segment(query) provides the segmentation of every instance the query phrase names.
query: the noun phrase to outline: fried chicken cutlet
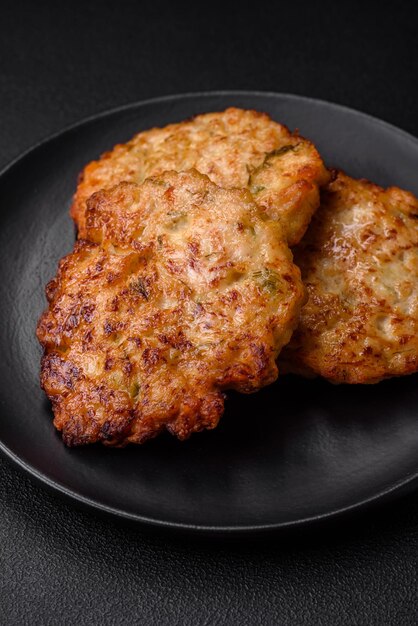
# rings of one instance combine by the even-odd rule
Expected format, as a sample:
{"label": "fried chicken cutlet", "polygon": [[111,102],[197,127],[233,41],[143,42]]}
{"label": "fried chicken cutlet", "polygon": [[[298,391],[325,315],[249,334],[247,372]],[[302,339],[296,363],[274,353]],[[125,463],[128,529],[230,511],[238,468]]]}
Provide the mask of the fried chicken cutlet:
{"label": "fried chicken cutlet", "polygon": [[224,188],[246,188],[251,191],[258,206],[279,221],[290,245],[298,243],[304,234],[311,218],[319,203],[319,187],[328,181],[329,175],[314,145],[296,133],[290,133],[286,127],[275,122],[266,114],[254,111],[230,108],[222,112],[203,114],[183,122],[141,132],[125,144],[118,145],[99,159],[88,164],[82,172],[70,212],[77,226],[80,238],[86,238],[86,225],[85,220],[86,202],[90,195],[103,188],[108,188],[122,181],[141,183],[148,177],[157,175],[167,170],[183,171],[193,168],[206,175],[216,184]]}
{"label": "fried chicken cutlet", "polygon": [[122,183],[109,190],[97,192],[88,202],[86,221],[87,240],[78,240],[73,252],[61,260],[57,276],[45,288],[49,305],[38,325],[38,337],[44,349],[40,383],[52,402],[56,426],[68,446],[99,442],[116,446],[143,442],[166,429],[180,439],[186,439],[191,433],[216,427],[224,409],[224,390],[233,389],[245,393],[253,392],[275,380],[278,373],[275,359],[283,345],[287,343],[297,322],[304,295],[299,269],[292,263],[292,256],[277,223],[261,213],[247,190],[223,190],[195,170],[185,173],[169,172],[147,180],[142,184]]}
{"label": "fried chicken cutlet", "polygon": [[302,310],[300,323],[289,345],[281,355],[283,368],[291,372],[309,375],[320,375],[336,383],[374,383],[388,377],[418,372],[418,200],[410,193],[395,187],[384,189],[365,180],[355,180],[339,172],[337,177],[324,191],[320,209],[316,213],[304,239],[295,250],[295,262],[301,269],[303,279],[308,291],[308,301]]}

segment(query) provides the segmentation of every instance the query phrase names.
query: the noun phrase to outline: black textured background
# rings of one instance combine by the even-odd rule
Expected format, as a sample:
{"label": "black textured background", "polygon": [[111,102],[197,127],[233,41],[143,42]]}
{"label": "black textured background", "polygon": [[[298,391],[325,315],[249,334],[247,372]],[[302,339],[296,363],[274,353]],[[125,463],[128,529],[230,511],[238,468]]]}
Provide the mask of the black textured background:
{"label": "black textured background", "polygon": [[[19,2],[2,1],[0,17],[0,166],[43,137],[84,117],[124,103],[170,93],[217,89],[249,89],[291,92],[330,100],[363,110],[418,135],[418,64],[417,13],[412,2],[392,3],[390,10],[381,3],[259,3],[245,10],[238,4],[199,4],[147,2]],[[13,624],[295,624],[416,624],[418,620],[418,495],[411,495],[384,508],[313,531],[269,537],[261,541],[241,539],[232,543],[145,533],[140,529],[78,509],[39,486],[0,459],[0,624]]]}

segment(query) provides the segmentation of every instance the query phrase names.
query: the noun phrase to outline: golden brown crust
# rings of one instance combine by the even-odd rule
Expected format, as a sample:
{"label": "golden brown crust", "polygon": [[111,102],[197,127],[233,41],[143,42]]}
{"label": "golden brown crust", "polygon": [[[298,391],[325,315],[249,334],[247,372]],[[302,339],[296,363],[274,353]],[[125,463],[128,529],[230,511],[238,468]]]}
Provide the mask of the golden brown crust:
{"label": "golden brown crust", "polygon": [[73,252],[60,262],[58,274],[47,286],[49,307],[38,324],[38,337],[44,348],[41,383],[53,404],[56,426],[69,446],[99,441],[111,445],[140,443],[166,429],[182,440],[198,430],[215,427],[223,411],[225,389],[234,389],[249,394],[277,378],[276,357],[295,327],[304,295],[299,269],[293,264],[291,253],[281,237],[279,224],[261,215],[249,191],[220,189],[196,171],[181,174],[169,172],[141,184],[123,183],[107,191],[97,192],[89,202],[86,231],[90,241],[79,240]]}
{"label": "golden brown crust", "polygon": [[320,208],[316,213],[304,239],[295,251],[295,261],[301,269],[303,279],[308,291],[308,301],[302,310],[300,323],[289,345],[280,356],[285,370],[306,375],[318,374],[336,383],[373,383],[388,377],[412,373],[418,371],[418,200],[411,194],[394,187],[385,190],[367,180],[354,180],[340,173],[324,192]]}
{"label": "golden brown crust", "polygon": [[310,142],[270,119],[268,115],[254,111],[230,108],[222,112],[203,114],[190,120],[160,128],[156,128],[140,133],[127,143],[119,145],[96,161],[89,163],[82,172],[70,212],[78,227],[80,239],[86,236],[85,223],[86,202],[90,195],[103,188],[108,188],[122,181],[141,183],[149,176],[158,175],[167,170],[184,171],[194,167],[222,188],[249,188],[253,193],[258,206],[266,210],[271,217],[280,220],[290,246],[296,244],[302,237],[311,218],[319,203],[318,187],[328,181],[328,173],[316,149]]}

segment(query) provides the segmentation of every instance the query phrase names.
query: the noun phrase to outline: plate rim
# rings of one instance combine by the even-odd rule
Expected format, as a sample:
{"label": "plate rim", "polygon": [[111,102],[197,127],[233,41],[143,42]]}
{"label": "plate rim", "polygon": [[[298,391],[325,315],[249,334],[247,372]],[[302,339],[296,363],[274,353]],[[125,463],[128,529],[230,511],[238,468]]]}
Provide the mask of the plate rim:
{"label": "plate rim", "polygon": [[[134,513],[96,501],[73,490],[54,480],[31,464],[21,458],[0,439],[0,451],[3,455],[40,484],[49,488],[54,492],[58,492],[70,501],[79,503],[91,509],[122,519],[154,528],[193,532],[197,534],[226,535],[263,533],[294,528],[316,524],[320,522],[337,518],[349,513],[363,510],[369,506],[386,501],[391,496],[400,495],[406,490],[411,491],[418,479],[418,469],[413,473],[392,483],[387,487],[368,497],[359,500],[349,505],[321,513],[292,520],[264,524],[204,525],[158,519]],[[0,171],[0,182],[13,168],[35,152],[51,142],[100,119],[144,106],[189,98],[226,97],[243,96],[275,99],[279,98],[291,101],[300,101],[310,104],[338,110],[361,118],[376,126],[380,126],[399,136],[418,147],[418,138],[406,131],[386,121],[347,106],[326,100],[291,93],[256,90],[215,90],[172,94],[131,102],[100,111],[64,127],[34,143],[3,166]]]}

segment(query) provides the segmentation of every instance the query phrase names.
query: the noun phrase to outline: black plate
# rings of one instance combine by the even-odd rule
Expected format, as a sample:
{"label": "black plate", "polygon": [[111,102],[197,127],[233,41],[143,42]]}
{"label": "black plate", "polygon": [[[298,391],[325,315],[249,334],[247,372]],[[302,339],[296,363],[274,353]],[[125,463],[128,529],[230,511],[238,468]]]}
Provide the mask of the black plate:
{"label": "black plate", "polygon": [[75,233],[67,211],[81,166],[115,144],[126,140],[139,130],[184,119],[198,112],[220,110],[232,105],[263,110],[315,141],[328,165],[341,167],[354,176],[367,177],[383,185],[396,184],[418,194],[418,141],[398,129],[363,114],[336,105],[289,95],[230,92],[176,96],[144,102],[103,114],[70,129],[31,150],[5,170],[0,177],[1,331],[0,396],[0,449],[41,481],[84,503],[127,518],[158,525],[210,531],[259,530],[290,526],[334,515],[391,494],[416,480],[418,472],[418,389],[416,376],[388,381],[375,386],[333,386],[321,380],[307,381],[291,376],[252,396],[229,395],[225,415],[217,430],[196,435],[183,444],[166,435],[139,447],[117,450],[95,447],[67,450],[53,427],[50,407],[38,385],[40,350],[35,337],[36,322],[45,305],[44,285],[55,273],[58,259],[72,248]]}

